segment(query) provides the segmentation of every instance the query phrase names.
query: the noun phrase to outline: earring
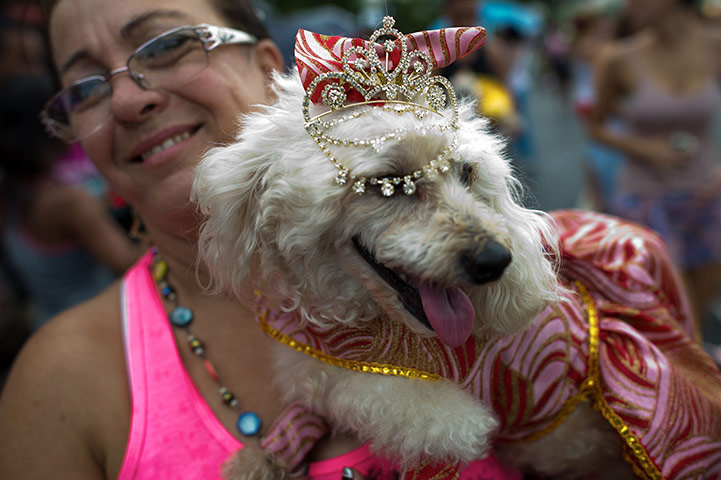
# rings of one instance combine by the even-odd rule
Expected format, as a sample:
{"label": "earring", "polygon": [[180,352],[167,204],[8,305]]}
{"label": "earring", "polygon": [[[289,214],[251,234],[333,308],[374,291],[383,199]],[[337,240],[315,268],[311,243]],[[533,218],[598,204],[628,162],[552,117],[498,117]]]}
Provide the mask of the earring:
{"label": "earring", "polygon": [[139,242],[143,243],[147,242],[148,238],[148,234],[144,224],[139,214],[135,209],[131,209],[131,214],[132,220],[129,231],[129,235],[131,239]]}

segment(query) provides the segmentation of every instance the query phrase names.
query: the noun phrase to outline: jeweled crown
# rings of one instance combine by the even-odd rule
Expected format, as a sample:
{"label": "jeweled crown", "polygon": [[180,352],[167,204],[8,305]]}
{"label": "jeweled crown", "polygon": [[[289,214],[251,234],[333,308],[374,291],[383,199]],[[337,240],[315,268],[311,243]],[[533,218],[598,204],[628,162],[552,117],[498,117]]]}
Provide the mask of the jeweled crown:
{"label": "jeweled crown", "polygon": [[[337,169],[336,184],[350,185],[354,194],[363,194],[370,188],[379,188],[383,196],[391,197],[400,186],[405,195],[413,195],[416,190],[416,183],[421,177],[431,178],[450,169],[450,157],[457,147],[458,111],[457,98],[451,83],[443,76],[432,74],[435,68],[444,66],[482,45],[485,39],[485,30],[480,27],[469,27],[420,32],[406,36],[394,27],[395,20],[389,16],[383,18],[382,27],[373,32],[368,40],[324,36],[300,30],[296,42],[296,59],[305,91],[303,110],[306,130]],[[422,168],[402,176],[370,177],[356,176],[341,162],[334,152],[337,147],[352,147],[371,148],[377,151],[388,141],[400,139],[410,133],[425,133],[430,129],[452,133],[452,140],[443,151],[432,159]],[[425,122],[416,129],[399,129],[369,138],[341,138],[330,133],[333,128],[345,122],[357,120],[377,108],[395,112],[400,115],[411,114],[422,120],[432,115],[438,122]],[[315,116],[311,116],[311,104],[324,104],[329,109]]]}

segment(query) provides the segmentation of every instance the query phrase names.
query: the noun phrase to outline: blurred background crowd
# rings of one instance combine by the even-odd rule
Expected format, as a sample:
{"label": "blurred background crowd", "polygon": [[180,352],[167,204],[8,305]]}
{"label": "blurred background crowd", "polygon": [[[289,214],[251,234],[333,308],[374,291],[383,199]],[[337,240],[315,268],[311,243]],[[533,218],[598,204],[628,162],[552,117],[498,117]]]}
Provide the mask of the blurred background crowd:
{"label": "blurred background crowd", "polygon": [[[508,152],[526,188],[526,203],[540,209],[584,208],[607,212],[645,223],[667,237],[673,256],[688,285],[705,347],[721,365],[721,172],[721,51],[703,43],[703,39],[721,37],[721,0],[350,0],[255,0],[255,4],[284,55],[287,69],[294,66],[293,47],[297,28],[333,35],[368,36],[386,14],[393,15],[402,33],[447,26],[482,25],[489,31],[485,47],[442,73],[451,79],[460,95],[474,97],[499,134],[509,138]],[[135,239],[131,209],[107,187],[78,146],[61,144],[49,138],[38,119],[38,113],[56,89],[43,36],[41,12],[27,1],[0,0],[0,295],[0,382],[25,338],[56,313],[101,291],[131,264],[144,246]],[[676,233],[676,224],[690,223],[683,236]],[[662,144],[654,140],[662,130],[665,136]]]}

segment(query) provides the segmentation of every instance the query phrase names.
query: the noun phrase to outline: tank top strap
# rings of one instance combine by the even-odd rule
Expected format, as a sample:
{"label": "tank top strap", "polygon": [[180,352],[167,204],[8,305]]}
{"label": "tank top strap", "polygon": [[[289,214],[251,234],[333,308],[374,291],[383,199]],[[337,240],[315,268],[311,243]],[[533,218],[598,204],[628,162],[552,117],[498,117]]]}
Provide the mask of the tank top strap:
{"label": "tank top strap", "polygon": [[139,312],[140,306],[146,296],[144,292],[148,288],[143,288],[145,272],[148,268],[151,256],[149,251],[134,266],[129,269],[124,278],[121,287],[122,330],[125,349],[127,371],[132,403],[130,432],[124,460],[118,479],[133,478],[140,459],[145,438],[145,427],[147,423],[147,381],[145,367],[145,352],[141,318]]}
{"label": "tank top strap", "polygon": [[118,480],[142,480],[160,478],[184,478],[195,480],[220,479],[220,465],[243,445],[218,421],[187,373],[180,357],[172,330],[149,268],[152,261],[152,253],[147,253],[125,275],[122,285],[122,314],[124,342],[132,408],[129,435],[126,451]]}

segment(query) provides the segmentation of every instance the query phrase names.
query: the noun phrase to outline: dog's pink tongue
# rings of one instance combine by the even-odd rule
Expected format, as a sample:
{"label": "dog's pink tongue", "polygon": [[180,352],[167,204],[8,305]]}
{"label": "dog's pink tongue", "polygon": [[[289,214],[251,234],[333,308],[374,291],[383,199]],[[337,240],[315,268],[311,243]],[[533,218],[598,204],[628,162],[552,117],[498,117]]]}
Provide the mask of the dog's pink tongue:
{"label": "dog's pink tongue", "polygon": [[423,308],[430,323],[441,341],[447,345],[453,347],[459,346],[466,342],[470,336],[475,316],[474,310],[471,301],[463,291],[457,287],[446,289],[440,289],[414,279],[414,283],[420,292]]}

